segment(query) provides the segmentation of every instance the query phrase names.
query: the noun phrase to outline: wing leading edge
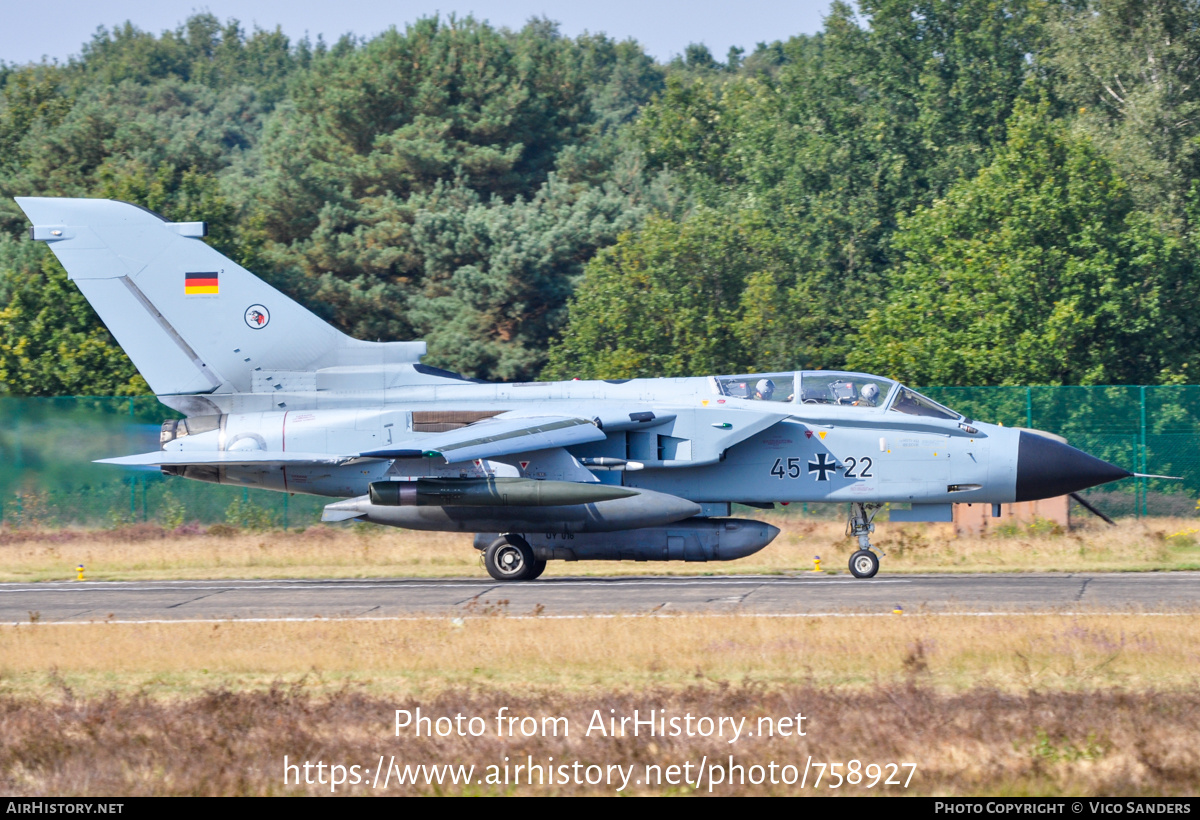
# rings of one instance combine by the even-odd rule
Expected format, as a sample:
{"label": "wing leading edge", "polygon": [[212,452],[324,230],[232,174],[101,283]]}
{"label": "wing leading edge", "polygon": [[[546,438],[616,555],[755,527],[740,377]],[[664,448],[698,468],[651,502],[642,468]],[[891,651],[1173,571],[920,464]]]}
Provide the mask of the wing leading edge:
{"label": "wing leading edge", "polygon": [[362,457],[385,458],[411,457],[420,455],[441,456],[449,463],[453,463],[539,450],[571,446],[605,439],[605,433],[590,420],[570,417],[541,416],[537,417],[499,417],[480,422],[455,430],[432,434],[402,442],[392,447],[360,453]]}

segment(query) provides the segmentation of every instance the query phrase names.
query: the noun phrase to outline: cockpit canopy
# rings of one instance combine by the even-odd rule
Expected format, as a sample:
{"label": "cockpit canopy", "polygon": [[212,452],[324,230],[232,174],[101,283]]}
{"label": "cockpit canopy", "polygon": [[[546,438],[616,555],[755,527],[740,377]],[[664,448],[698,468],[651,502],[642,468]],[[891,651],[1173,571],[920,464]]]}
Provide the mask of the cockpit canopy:
{"label": "cockpit canopy", "polygon": [[795,371],[775,373],[716,376],[711,379],[716,394],[734,398],[773,402],[883,410],[956,421],[963,416],[892,380],[863,373],[828,371]]}

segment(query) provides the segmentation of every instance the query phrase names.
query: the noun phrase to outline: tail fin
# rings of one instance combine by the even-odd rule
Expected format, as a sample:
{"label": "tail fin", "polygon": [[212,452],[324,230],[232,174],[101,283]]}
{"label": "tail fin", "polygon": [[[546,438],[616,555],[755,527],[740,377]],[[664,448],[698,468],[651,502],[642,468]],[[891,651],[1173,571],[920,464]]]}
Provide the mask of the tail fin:
{"label": "tail fin", "polygon": [[311,372],[324,367],[417,363],[426,350],[424,342],[371,343],[350,338],[200,240],[206,233],[204,223],[172,223],[142,207],[114,200],[20,197],[15,200],[32,222],[31,238],[47,242],[60,262],[157,395],[253,391],[256,371]]}

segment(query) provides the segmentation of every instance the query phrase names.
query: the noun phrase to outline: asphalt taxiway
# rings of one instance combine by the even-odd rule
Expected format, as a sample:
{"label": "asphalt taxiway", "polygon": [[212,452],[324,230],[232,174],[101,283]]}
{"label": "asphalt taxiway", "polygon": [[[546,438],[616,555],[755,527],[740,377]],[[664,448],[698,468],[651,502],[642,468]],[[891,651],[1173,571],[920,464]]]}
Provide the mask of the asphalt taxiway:
{"label": "asphalt taxiway", "polygon": [[1165,573],[1061,573],[945,575],[883,575],[864,581],[845,575],[658,577],[551,577],[525,583],[499,583],[486,579],[383,579],[0,583],[0,623],[317,618],[372,618],[483,614],[500,611],[510,615],[575,616],[594,614],[626,614],[728,612],[762,615],[808,615],[891,614],[897,607],[907,613],[988,613],[1102,611],[1161,613],[1200,610],[1200,572]]}

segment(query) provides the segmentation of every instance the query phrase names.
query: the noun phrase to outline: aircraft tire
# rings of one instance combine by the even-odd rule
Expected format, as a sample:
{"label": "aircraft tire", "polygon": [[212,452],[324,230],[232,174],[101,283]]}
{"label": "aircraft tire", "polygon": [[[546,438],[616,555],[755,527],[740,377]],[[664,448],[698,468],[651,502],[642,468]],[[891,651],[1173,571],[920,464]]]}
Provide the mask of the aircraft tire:
{"label": "aircraft tire", "polygon": [[532,549],[526,541],[519,536],[510,535],[499,538],[488,547],[484,555],[484,564],[490,576],[499,581],[513,581],[534,580],[544,569],[544,563],[536,560]]}
{"label": "aircraft tire", "polygon": [[871,578],[877,574],[879,567],[879,561],[877,556],[869,550],[858,550],[851,557],[849,563],[849,568],[852,574],[857,578]]}
{"label": "aircraft tire", "polygon": [[541,576],[547,565],[547,561],[543,560],[537,560],[535,559],[531,567],[531,573],[528,580],[533,580]]}

